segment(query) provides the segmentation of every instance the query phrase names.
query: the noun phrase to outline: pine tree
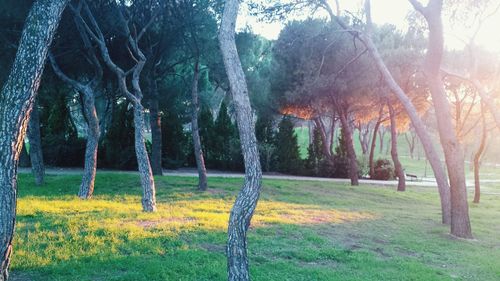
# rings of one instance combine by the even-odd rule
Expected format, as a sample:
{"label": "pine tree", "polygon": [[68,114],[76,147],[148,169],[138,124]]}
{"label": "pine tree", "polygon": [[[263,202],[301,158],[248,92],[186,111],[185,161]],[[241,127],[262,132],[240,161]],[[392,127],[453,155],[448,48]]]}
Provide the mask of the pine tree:
{"label": "pine tree", "polygon": [[277,158],[277,171],[285,173],[296,173],[300,172],[302,165],[302,161],[300,157],[299,148],[298,144],[297,137],[294,132],[294,126],[289,116],[285,116],[279,124],[275,144],[277,148],[276,150]]}

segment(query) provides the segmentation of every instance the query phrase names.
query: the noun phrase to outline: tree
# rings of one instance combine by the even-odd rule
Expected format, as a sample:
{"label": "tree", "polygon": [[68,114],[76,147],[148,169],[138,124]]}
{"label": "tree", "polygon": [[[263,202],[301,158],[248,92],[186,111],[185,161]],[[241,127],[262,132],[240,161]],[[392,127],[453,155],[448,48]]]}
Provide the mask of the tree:
{"label": "tree", "polygon": [[31,162],[32,172],[35,177],[35,185],[41,185],[44,183],[45,169],[43,158],[43,154],[41,141],[40,126],[40,120],[39,113],[38,104],[39,103],[35,102],[32,110],[31,117],[29,121],[27,132],[30,146],[30,150],[29,154]]}
{"label": "tree", "polygon": [[228,229],[227,255],[228,263],[228,280],[233,281],[250,280],[248,267],[247,246],[247,242],[246,238],[251,219],[256,207],[260,193],[262,173],[260,163],[252,111],[248,94],[248,88],[246,82],[244,73],[239,59],[235,41],[235,27],[239,5],[239,0],[226,0],[218,37],[223,60],[231,91],[232,98],[235,105],[237,122],[241,141],[241,148],[243,153],[245,166],[245,181],[242,189],[238,195],[234,204],[231,210]]}
{"label": "tree", "polygon": [[398,150],[398,144],[397,139],[398,139],[396,119],[396,114],[393,105],[388,101],[387,106],[389,110],[391,134],[391,155],[394,165],[395,173],[398,179],[398,184],[397,191],[405,191],[406,187],[405,178],[405,174],[401,162],[399,161]]}
{"label": "tree", "polygon": [[294,125],[289,116],[285,116],[281,121],[278,126],[278,132],[276,135],[275,141],[277,161],[277,170],[280,172],[296,174],[300,171],[302,164],[302,160],[300,159],[298,142],[297,141],[297,137],[294,132]]}
{"label": "tree", "polygon": [[24,140],[26,129],[31,111],[33,107],[48,51],[63,11],[69,1],[59,0],[38,0],[33,4],[24,26],[16,56],[10,74],[2,88],[0,96],[0,106],[2,110],[0,114],[0,124],[2,128],[2,138],[0,142],[1,152],[0,159],[2,164],[0,170],[0,198],[1,204],[0,211],[0,281],[8,280],[8,272],[12,250],[12,239],[14,231],[17,190],[17,168],[19,157]]}
{"label": "tree", "polygon": [[424,71],[431,94],[435,110],[439,134],[445,157],[450,184],[451,212],[451,234],[463,238],[472,238],[468,207],[463,152],[460,144],[457,138],[452,121],[449,102],[446,96],[444,85],[442,81],[441,70],[441,65],[444,47],[443,29],[442,20],[442,0],[432,0],[424,7],[421,3],[416,0],[409,0],[415,9],[424,16],[428,24],[429,34],[428,46],[426,60],[424,64]]}
{"label": "tree", "polygon": [[488,130],[486,126],[486,120],[484,110],[483,110],[485,106],[481,103],[481,120],[482,132],[481,137],[480,144],[477,150],[474,155],[473,163],[474,171],[474,183],[475,187],[474,198],[473,202],[475,203],[479,203],[480,201],[480,174],[479,176],[480,161],[483,153],[485,149],[487,138],[487,132]]}
{"label": "tree", "polygon": [[[152,212],[156,211],[156,193],[154,180],[148,154],[146,148],[145,142],[144,121],[144,108],[142,104],[142,100],[143,96],[140,84],[140,76],[146,62],[146,58],[142,50],[139,45],[140,40],[154,18],[150,18],[150,21],[144,24],[141,30],[132,33],[129,27],[130,20],[126,20],[120,8],[119,3],[110,3],[112,9],[116,14],[120,26],[125,34],[122,48],[128,50],[134,64],[130,71],[126,71],[116,64],[116,63],[111,57],[107,46],[107,42],[90,8],[84,0],[82,0],[79,6],[72,9],[76,17],[83,22],[87,33],[97,44],[103,60],[110,70],[115,74],[117,82],[119,86],[120,93],[124,96],[132,103],[134,111],[135,149],[143,194],[142,203],[143,211],[148,212]],[[127,78],[130,74],[130,78],[131,90],[128,85]],[[85,20],[81,13],[82,9],[85,16]]]}
{"label": "tree", "polygon": [[98,145],[100,134],[100,130],[99,121],[95,104],[95,98],[97,89],[103,75],[103,71],[100,63],[95,54],[89,37],[85,30],[83,23],[79,18],[75,18],[75,23],[81,39],[83,43],[84,55],[91,64],[94,71],[93,77],[89,78],[82,74],[84,81],[80,81],[70,78],[59,66],[54,55],[49,54],[49,59],[55,74],[63,81],[82,95],[83,104],[82,104],[85,120],[87,124],[87,139],[85,153],[84,170],[82,180],[78,194],[81,199],[90,199],[93,195],[97,163]]}

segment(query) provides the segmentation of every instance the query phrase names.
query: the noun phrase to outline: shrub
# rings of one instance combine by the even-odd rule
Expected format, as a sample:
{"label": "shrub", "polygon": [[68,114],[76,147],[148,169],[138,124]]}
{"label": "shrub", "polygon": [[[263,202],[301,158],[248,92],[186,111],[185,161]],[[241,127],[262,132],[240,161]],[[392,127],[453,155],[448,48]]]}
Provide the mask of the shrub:
{"label": "shrub", "polygon": [[393,166],[391,161],[390,161],[386,159],[379,159],[375,162],[373,179],[378,180],[387,180],[394,179],[395,175]]}

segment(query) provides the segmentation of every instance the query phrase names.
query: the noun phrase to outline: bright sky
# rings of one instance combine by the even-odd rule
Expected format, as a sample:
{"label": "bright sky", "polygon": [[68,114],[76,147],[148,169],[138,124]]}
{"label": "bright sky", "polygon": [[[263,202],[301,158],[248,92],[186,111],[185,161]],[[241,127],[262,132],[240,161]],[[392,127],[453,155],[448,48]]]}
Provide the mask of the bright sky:
{"label": "bright sky", "polygon": [[[407,25],[405,18],[409,11],[413,8],[407,0],[372,0],[372,17],[374,22],[379,24],[388,23],[393,24],[404,30]],[[486,20],[477,36],[476,43],[494,52],[500,53],[500,11]],[[249,25],[254,32],[263,36],[269,39],[276,39],[280,31],[283,27],[283,23],[266,23],[260,22],[255,18],[247,15],[246,5],[241,5],[242,9],[238,24],[239,29]],[[463,49],[464,45],[463,40],[467,41],[473,32],[472,28],[466,28],[457,26],[452,27],[448,20],[444,18],[445,32],[445,42],[448,47],[456,49]],[[357,0],[341,0],[340,3],[342,9],[354,12],[358,10],[362,5],[363,1]],[[333,2],[333,0],[328,1]]]}

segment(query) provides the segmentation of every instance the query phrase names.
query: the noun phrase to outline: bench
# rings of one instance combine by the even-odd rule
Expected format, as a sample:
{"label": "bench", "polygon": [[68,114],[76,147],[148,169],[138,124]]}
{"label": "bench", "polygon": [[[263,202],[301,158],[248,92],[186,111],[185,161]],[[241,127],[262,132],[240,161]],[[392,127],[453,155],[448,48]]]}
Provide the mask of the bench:
{"label": "bench", "polygon": [[417,181],[418,180],[418,176],[413,174],[406,173],[406,178],[407,176],[410,180],[411,181],[415,181],[413,180]]}

